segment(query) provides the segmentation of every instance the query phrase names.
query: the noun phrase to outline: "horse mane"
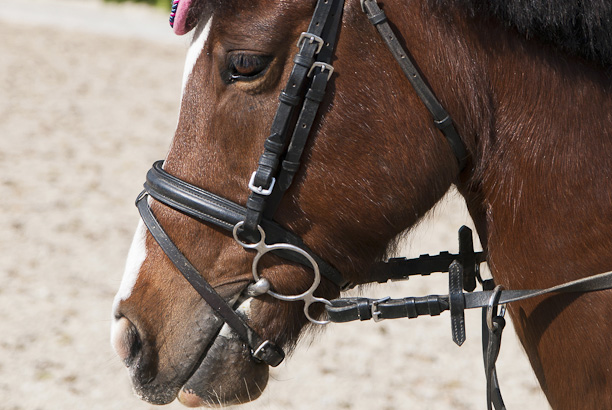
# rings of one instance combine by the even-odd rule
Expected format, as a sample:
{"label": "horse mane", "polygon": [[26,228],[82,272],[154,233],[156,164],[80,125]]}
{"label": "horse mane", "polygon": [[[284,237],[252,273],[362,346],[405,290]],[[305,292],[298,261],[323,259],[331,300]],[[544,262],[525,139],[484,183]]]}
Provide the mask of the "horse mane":
{"label": "horse mane", "polygon": [[437,0],[444,6],[459,4],[467,9],[468,13],[473,17],[478,16],[497,19],[507,26],[515,29],[528,39],[534,39],[550,45],[564,52],[607,66],[612,65],[612,2],[605,0]]}

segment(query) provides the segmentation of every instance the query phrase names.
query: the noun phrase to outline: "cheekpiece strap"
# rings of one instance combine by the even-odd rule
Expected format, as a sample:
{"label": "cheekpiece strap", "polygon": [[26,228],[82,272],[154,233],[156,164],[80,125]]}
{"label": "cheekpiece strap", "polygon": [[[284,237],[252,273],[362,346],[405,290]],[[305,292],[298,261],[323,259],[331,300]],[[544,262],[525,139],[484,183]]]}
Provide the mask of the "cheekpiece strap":
{"label": "cheekpiece strap", "polygon": [[[294,58],[294,64],[286,86],[279,96],[279,105],[271,127],[270,134],[264,146],[264,152],[261,156],[256,170],[249,185],[251,191],[247,203],[247,211],[243,227],[245,232],[255,232],[263,217],[272,219],[284,193],[289,187],[298,168],[300,160],[319,107],[325,94],[326,86],[333,72],[331,62],[334,51],[344,3],[344,0],[319,0],[308,28],[300,37],[297,44],[299,51]],[[292,124],[294,113],[301,102],[302,106],[297,122]],[[309,90],[304,93],[303,88],[311,77]]]}

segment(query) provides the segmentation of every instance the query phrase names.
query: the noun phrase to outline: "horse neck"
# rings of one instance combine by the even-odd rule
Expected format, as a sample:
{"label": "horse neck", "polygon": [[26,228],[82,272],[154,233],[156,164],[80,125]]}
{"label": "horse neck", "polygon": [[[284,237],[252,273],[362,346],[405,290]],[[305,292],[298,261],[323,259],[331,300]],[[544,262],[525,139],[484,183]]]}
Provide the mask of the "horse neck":
{"label": "horse neck", "polygon": [[[472,17],[455,4],[441,9],[434,0],[405,3],[400,1],[386,3],[385,8],[414,59],[442,103],[451,114],[471,155],[471,162],[455,183],[466,200],[484,246],[488,249],[491,268],[497,279],[508,286],[523,288],[544,286],[612,269],[612,225],[605,221],[612,220],[610,185],[612,170],[612,130],[605,125],[611,121],[610,81],[603,69],[540,44],[528,41],[500,23]],[[541,271],[556,272],[548,275]]]}
{"label": "horse neck", "polygon": [[478,126],[467,131],[476,133],[467,139],[473,155],[473,171],[459,184],[488,249],[491,268],[497,280],[511,287],[541,287],[612,269],[612,196],[610,189],[612,170],[612,146],[610,81],[603,69],[573,57],[564,55],[534,42],[529,42],[501,26],[481,21],[463,27],[478,27],[465,35],[472,40],[472,57],[481,68],[477,85],[468,100],[481,102],[479,114],[464,112],[464,120],[472,121]]}
{"label": "horse neck", "polygon": [[[459,117],[453,112],[472,155],[472,168],[464,172],[458,185],[466,200],[488,254],[489,265],[497,283],[513,289],[543,288],[571,280],[612,270],[612,145],[610,81],[603,69],[520,37],[500,24],[463,17],[455,21],[470,44],[469,54],[477,68],[465,69],[480,73],[472,90],[466,90],[466,101],[480,101],[479,111],[458,110]],[[611,323],[591,320],[609,309],[611,292],[594,292],[587,294],[561,295],[511,304],[509,308],[516,330],[551,406],[560,409],[611,408],[612,387],[606,374],[611,356],[605,337],[612,329]],[[463,95],[457,94],[453,103],[456,108]]]}

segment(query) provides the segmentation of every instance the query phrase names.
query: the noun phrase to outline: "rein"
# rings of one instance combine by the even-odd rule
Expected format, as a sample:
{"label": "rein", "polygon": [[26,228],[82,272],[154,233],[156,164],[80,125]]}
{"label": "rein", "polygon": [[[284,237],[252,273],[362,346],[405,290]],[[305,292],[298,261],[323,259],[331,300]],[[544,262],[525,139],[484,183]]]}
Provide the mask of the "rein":
{"label": "rein", "polygon": [[[375,264],[370,276],[372,282],[384,283],[390,280],[404,280],[414,275],[428,275],[434,272],[449,272],[449,294],[397,299],[341,298],[330,301],[313,296],[323,276],[344,291],[358,284],[347,282],[336,269],[309,249],[298,236],[274,222],[274,215],[282,198],[300,167],[301,157],[334,68],[331,64],[345,0],[318,0],[308,30],[301,35],[297,44],[299,51],[294,58],[294,64],[286,86],[279,96],[279,105],[257,166],[248,185],[251,191],[245,207],[176,178],[164,170],[162,161],[155,162],[147,174],[144,190],[137,198],[136,204],[148,230],[174,265],[221,319],[228,325],[249,348],[254,359],[276,367],[286,356],[280,347],[258,335],[236,311],[214,289],[181,252],[164,230],[150,208],[149,197],[200,222],[214,225],[231,233],[236,241],[243,247],[257,252],[252,265],[253,283],[248,286],[246,296],[255,297],[265,294],[284,301],[304,301],[304,314],[314,324],[340,323],[358,320],[381,320],[399,318],[415,318],[422,315],[438,316],[444,311],[450,311],[453,342],[461,346],[466,339],[464,309],[483,308],[483,355],[487,380],[487,408],[505,409],[498,385],[495,364],[500,349],[506,303],[557,292],[588,292],[612,288],[612,272],[592,276],[542,290],[505,290],[480,276],[479,265],[487,260],[484,252],[474,252],[471,229],[463,226],[459,232],[459,254],[444,252],[434,256],[424,255],[415,259],[395,258]],[[466,166],[468,154],[451,118],[420,74],[388,24],[387,18],[375,0],[361,0],[362,9],[380,34],[423,103],[431,113],[435,125],[442,132],[454,154],[460,171]],[[258,274],[258,262],[268,252],[311,269],[314,274],[313,283],[307,291],[297,295],[284,295],[274,292],[269,282]],[[320,321],[310,317],[309,308],[313,303],[325,303],[328,320]],[[482,285],[484,291],[474,292],[477,281]],[[181,5],[175,0],[172,18]]]}

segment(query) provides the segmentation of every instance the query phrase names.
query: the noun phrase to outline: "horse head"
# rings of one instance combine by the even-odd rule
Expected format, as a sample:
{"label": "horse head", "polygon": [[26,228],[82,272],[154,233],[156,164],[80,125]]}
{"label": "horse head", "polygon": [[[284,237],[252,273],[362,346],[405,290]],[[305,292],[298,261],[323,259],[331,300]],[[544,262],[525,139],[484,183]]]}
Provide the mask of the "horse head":
{"label": "horse head", "polygon": [[[301,167],[274,215],[277,223],[300,237],[309,248],[354,283],[366,282],[369,267],[383,257],[387,248],[401,231],[414,224],[446,191],[458,175],[457,160],[394,59],[365,16],[358,1],[346,1],[332,64],[335,69],[304,151]],[[181,33],[194,26],[194,35],[186,64],[179,122],[163,170],[184,181],[242,205],[247,202],[249,180],[260,155],[279,104],[278,97],[289,79],[301,34],[309,25],[316,1],[264,0],[245,2],[193,0],[179,19]],[[241,403],[258,398],[267,383],[268,365],[252,360],[249,351],[180,274],[141,224],[136,232],[121,287],[114,304],[113,346],[129,368],[135,390],[143,399],[162,405],[177,397],[186,405]],[[224,299],[228,301],[262,337],[291,350],[307,322],[302,303],[279,301],[266,295],[245,299],[244,290],[253,280],[251,265],[254,254],[243,249],[231,235],[149,199],[151,209],[181,252]],[[408,30],[404,36],[412,53],[432,71],[427,73],[429,81],[446,81],[434,61],[445,58],[443,50],[433,47],[435,37],[451,35],[427,20],[428,8],[414,1],[408,5],[389,8]],[[312,284],[312,271],[303,265],[266,255],[259,265],[259,275],[267,279],[275,292],[285,295],[300,294]],[[339,287],[324,278],[316,291],[317,296],[329,299],[339,295]],[[323,306],[315,303],[310,310],[313,317],[322,314]],[[425,33],[417,41],[408,32]],[[465,113],[466,108],[457,106],[456,112]]]}

